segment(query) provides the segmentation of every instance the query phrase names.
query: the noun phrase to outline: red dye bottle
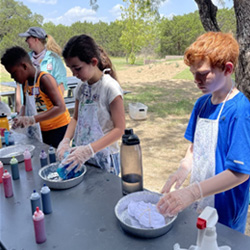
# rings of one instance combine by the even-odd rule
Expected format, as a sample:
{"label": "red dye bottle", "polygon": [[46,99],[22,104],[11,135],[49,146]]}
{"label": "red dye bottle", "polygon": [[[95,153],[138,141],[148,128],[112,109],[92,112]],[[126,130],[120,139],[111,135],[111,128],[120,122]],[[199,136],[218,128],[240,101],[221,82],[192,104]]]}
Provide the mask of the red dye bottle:
{"label": "red dye bottle", "polygon": [[32,171],[32,168],[31,155],[30,151],[27,149],[26,149],[23,154],[24,158],[25,168],[26,171]]}
{"label": "red dye bottle", "polygon": [[[3,171],[3,165],[1,161],[0,162],[0,183],[2,183],[3,179],[2,181]],[[1,134],[0,136],[1,138]]]}
{"label": "red dye bottle", "polygon": [[11,177],[10,173],[6,170],[5,170],[3,175],[2,177],[4,189],[5,197],[8,198],[13,196],[13,192],[12,185]]}
{"label": "red dye bottle", "polygon": [[40,244],[41,243],[45,242],[46,240],[45,223],[44,218],[44,214],[40,209],[39,211],[39,207],[36,207],[36,211],[35,211],[33,216],[33,220],[35,235],[36,243]]}

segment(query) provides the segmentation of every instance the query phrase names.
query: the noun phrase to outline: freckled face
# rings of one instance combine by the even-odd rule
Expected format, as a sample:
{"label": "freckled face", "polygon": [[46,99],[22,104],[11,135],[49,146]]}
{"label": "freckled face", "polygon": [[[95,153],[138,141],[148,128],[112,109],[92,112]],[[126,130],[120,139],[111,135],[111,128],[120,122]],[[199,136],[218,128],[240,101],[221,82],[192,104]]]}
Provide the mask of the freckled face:
{"label": "freckled face", "polygon": [[80,61],[81,60],[77,57],[66,58],[65,60],[67,67],[69,67],[73,74],[75,76],[83,81],[87,81],[89,82],[94,77],[95,69],[95,65],[93,65],[93,63],[88,64],[84,62]]}

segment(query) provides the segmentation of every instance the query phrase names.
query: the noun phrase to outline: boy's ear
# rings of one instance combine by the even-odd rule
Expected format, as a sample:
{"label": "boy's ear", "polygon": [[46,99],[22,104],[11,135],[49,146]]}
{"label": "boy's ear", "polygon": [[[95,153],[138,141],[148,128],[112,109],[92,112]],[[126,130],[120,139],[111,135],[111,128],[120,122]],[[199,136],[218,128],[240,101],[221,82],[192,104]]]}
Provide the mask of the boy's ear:
{"label": "boy's ear", "polygon": [[229,62],[228,61],[225,65],[225,74],[232,74],[234,70],[234,66],[233,63]]}
{"label": "boy's ear", "polygon": [[98,64],[98,59],[94,57],[91,59],[91,62],[94,67],[95,66]]}
{"label": "boy's ear", "polygon": [[22,66],[25,71],[28,67],[28,66],[26,62],[22,62],[21,64],[21,68]]}

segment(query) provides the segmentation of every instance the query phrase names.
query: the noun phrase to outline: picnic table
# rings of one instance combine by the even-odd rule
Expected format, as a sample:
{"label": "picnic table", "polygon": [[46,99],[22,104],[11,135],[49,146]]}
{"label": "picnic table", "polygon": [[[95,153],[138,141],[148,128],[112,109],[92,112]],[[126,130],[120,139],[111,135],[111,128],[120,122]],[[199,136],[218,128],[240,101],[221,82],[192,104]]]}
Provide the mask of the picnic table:
{"label": "picnic table", "polygon": [[[75,105],[75,89],[77,85],[78,84],[82,81],[81,80],[73,76],[68,76],[67,79],[68,90],[66,91],[65,92],[64,98],[65,104],[70,113],[74,113],[73,112]],[[14,81],[10,82],[0,82],[0,85],[6,86],[14,88],[14,90],[12,91],[4,91],[6,92],[1,91],[0,94],[2,96],[7,96],[8,98],[8,103],[7,103],[12,110],[14,111],[15,109],[15,94],[16,82]],[[126,90],[122,93],[125,95],[131,93],[131,91]]]}
{"label": "picnic table", "polygon": [[[78,185],[69,189],[63,190],[51,190],[51,195],[53,210],[51,214],[45,215],[45,221],[47,241],[42,244],[36,244],[35,240],[30,201],[29,198],[34,189],[40,192],[43,182],[38,173],[40,166],[39,153],[43,150],[48,150],[49,146],[36,140],[32,140],[23,135],[14,133],[16,143],[31,144],[35,146],[34,154],[32,158],[33,167],[33,171],[29,172],[25,171],[23,162],[19,163],[20,180],[12,180],[14,196],[10,198],[4,198],[3,184],[0,184],[0,192],[1,198],[0,213],[1,217],[0,224],[0,249],[23,249],[27,250],[42,249],[58,249],[62,250],[74,249],[105,250],[109,249],[130,250],[156,250],[160,250],[173,249],[174,243],[179,243],[182,248],[189,248],[190,245],[196,245],[197,230],[196,225],[197,215],[188,208],[179,214],[173,225],[173,228],[166,234],[160,237],[151,239],[146,239],[135,237],[124,232],[120,226],[114,212],[114,208],[118,201],[123,197],[120,177],[114,175],[92,166],[87,166],[87,172],[82,182]],[[229,228],[217,222],[218,246],[227,245],[234,250],[248,249],[250,244],[250,237]],[[4,168],[10,170],[10,165],[4,165]]]}

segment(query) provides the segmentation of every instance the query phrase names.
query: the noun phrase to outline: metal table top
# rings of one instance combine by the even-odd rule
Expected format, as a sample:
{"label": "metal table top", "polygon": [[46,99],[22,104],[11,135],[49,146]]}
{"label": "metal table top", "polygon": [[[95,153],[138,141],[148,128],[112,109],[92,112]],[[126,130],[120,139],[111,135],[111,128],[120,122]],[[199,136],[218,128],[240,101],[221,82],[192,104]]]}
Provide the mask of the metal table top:
{"label": "metal table top", "polygon": [[[0,240],[2,245],[7,249],[23,249],[27,250],[44,249],[53,249],[64,250],[69,249],[108,250],[112,249],[117,250],[135,250],[139,249],[150,250],[173,249],[174,243],[179,243],[182,248],[189,248],[190,245],[196,245],[197,230],[196,225],[197,215],[188,209],[179,214],[171,230],[166,234],[160,237],[152,239],[143,239],[132,236],[124,232],[121,228],[115,216],[114,207],[121,197],[123,197],[121,187],[121,179],[100,169],[88,166],[88,169],[83,181],[78,185],[72,188],[65,190],[51,190],[51,195],[53,210],[51,214],[45,216],[45,224],[47,237],[47,241],[41,244],[36,244],[35,240],[30,201],[29,199],[31,194],[35,188],[39,192],[43,184],[42,179],[37,175],[40,168],[39,154],[42,149],[47,150],[49,146],[33,140],[22,140],[22,143],[26,142],[36,146],[32,160],[33,166],[33,171],[27,173],[24,168],[24,163],[19,163],[20,175],[20,180],[12,180],[14,196],[8,199],[4,197],[3,184],[0,184],[0,193],[1,197],[0,210]],[[217,223],[218,246],[228,245],[234,250],[248,249],[250,244],[250,237]],[[6,165],[4,167],[10,171],[10,166]]]}

